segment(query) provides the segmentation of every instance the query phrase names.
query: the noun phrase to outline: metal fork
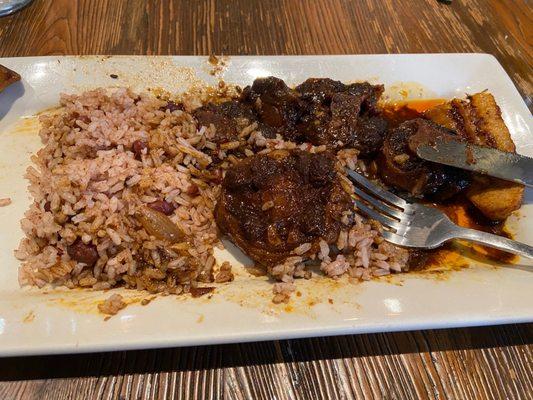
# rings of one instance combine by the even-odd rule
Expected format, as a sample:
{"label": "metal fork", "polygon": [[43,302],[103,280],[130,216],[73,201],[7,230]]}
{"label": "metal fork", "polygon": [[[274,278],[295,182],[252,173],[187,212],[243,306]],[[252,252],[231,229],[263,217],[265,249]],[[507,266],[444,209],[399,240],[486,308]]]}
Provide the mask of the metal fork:
{"label": "metal fork", "polygon": [[527,257],[533,258],[533,246],[481,231],[461,227],[455,224],[440,210],[417,203],[410,203],[394,194],[379,187],[361,175],[347,168],[348,176],[355,185],[355,193],[360,199],[355,201],[359,210],[370,218],[379,222],[384,226],[383,239],[400,246],[431,249],[436,248],[448,241],[454,239],[461,239],[478,243],[501,250]]}

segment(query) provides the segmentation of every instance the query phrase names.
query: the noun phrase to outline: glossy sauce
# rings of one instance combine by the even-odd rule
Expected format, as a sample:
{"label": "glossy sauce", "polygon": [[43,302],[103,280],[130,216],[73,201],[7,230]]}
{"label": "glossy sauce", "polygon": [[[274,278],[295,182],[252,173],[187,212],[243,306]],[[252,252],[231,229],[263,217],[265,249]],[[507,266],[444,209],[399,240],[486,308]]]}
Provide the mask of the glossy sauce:
{"label": "glossy sauce", "polygon": [[[488,220],[465,199],[459,199],[447,204],[437,206],[448,215],[453,222],[460,226],[499,235],[508,238],[513,239],[513,235],[507,230],[503,223],[497,223]],[[477,244],[469,243],[466,246],[487,262],[512,263],[518,261],[518,256],[492,248]]]}
{"label": "glossy sauce", "polygon": [[446,99],[418,99],[416,100],[405,101],[390,103],[386,103],[381,106],[382,115],[389,123],[393,127],[394,127],[408,120],[422,117],[423,112],[430,108],[446,102]]}

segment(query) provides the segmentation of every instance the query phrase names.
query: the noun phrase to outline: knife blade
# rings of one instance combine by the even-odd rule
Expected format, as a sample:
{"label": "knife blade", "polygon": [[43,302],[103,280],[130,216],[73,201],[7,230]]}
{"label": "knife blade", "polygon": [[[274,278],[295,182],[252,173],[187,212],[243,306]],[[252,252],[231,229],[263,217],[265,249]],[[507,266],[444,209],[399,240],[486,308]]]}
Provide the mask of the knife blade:
{"label": "knife blade", "polygon": [[533,158],[531,158],[514,153],[504,152],[491,148],[479,146],[455,140],[443,139],[435,139],[428,143],[420,144],[416,149],[417,156],[426,160],[475,172],[523,184],[529,187],[533,187]]}

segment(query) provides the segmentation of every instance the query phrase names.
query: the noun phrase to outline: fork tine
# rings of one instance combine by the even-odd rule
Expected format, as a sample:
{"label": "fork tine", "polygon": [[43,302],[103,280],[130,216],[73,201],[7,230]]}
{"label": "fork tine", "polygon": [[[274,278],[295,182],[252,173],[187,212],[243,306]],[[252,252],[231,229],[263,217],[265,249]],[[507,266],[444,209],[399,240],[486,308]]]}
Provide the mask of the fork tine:
{"label": "fork tine", "polygon": [[365,205],[364,203],[358,200],[355,200],[355,203],[360,211],[361,211],[369,217],[379,222],[386,227],[392,228],[397,230],[403,225],[398,221],[379,213]]}
{"label": "fork tine", "polygon": [[409,245],[404,242],[406,242],[405,237],[389,231],[384,230],[380,233],[382,233],[383,238],[387,241],[397,245],[405,246],[406,247],[410,247]]}
{"label": "fork tine", "polygon": [[350,178],[358,184],[366,189],[376,196],[389,203],[397,207],[405,209],[408,204],[405,200],[385,190],[380,188],[361,175],[352,170],[346,168],[347,172]]}
{"label": "fork tine", "polygon": [[354,193],[361,198],[365,200],[369,203],[375,208],[384,213],[401,221],[404,216],[403,212],[399,211],[398,209],[394,209],[383,202],[379,199],[371,196],[365,192],[354,186]]}

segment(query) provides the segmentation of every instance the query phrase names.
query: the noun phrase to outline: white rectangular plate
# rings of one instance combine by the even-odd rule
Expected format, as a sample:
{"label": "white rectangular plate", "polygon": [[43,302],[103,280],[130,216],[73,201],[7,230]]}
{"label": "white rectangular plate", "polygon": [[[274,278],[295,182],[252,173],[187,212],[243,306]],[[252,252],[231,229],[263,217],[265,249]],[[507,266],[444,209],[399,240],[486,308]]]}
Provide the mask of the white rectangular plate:
{"label": "white rectangular plate", "polygon": [[[83,291],[57,291],[46,293],[33,289],[20,289],[17,280],[18,262],[12,254],[22,236],[19,222],[30,201],[23,175],[31,154],[40,147],[34,113],[58,104],[59,92],[76,92],[96,86],[130,86],[136,90],[158,86],[173,91],[184,91],[193,82],[217,83],[217,78],[209,74],[210,67],[206,57],[127,57],[56,57],[0,59],[0,63],[20,73],[23,80],[0,94],[0,198],[11,197],[14,203],[0,210],[0,355],[10,355],[97,351],[209,344],[341,334],[480,325],[533,321],[533,269],[521,261],[519,265],[495,267],[473,263],[472,267],[444,275],[447,279],[437,279],[432,275],[402,275],[393,279],[352,284],[322,278],[298,282],[299,296],[294,296],[289,305],[271,304],[271,284],[264,278],[254,278],[238,268],[236,281],[217,290],[212,298],[158,297],[145,307],[138,303],[146,294],[137,292],[118,290],[134,303],[107,321],[96,310],[96,304],[111,293]],[[267,57],[230,57],[223,77],[227,82],[246,85],[258,76],[275,75],[294,85],[310,77],[329,77],[343,81],[367,80],[384,83],[392,96],[400,88],[407,90],[409,97],[459,97],[486,89],[494,94],[520,153],[533,156],[531,115],[506,73],[492,56],[480,54],[441,54],[433,55],[321,56]],[[533,200],[530,190],[518,217],[509,221],[519,240],[530,241],[533,234]]]}

